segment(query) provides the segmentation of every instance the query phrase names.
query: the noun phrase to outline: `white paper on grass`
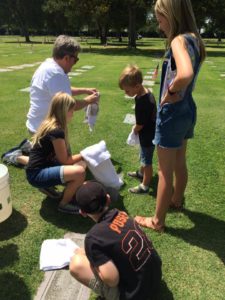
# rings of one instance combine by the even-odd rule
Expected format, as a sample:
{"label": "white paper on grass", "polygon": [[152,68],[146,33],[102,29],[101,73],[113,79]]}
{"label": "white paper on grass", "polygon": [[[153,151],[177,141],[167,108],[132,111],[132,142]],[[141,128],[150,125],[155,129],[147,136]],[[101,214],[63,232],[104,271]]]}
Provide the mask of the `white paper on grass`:
{"label": "white paper on grass", "polygon": [[0,69],[0,72],[8,72],[12,71],[12,69]]}
{"label": "white paper on grass", "polygon": [[126,114],[125,118],[124,119],[123,123],[134,125],[136,122],[135,115],[133,114]]}
{"label": "white paper on grass", "polygon": [[132,101],[135,97],[134,96],[132,97],[125,94],[125,96],[123,96],[127,99],[131,99]]}
{"label": "white paper on grass", "polygon": [[28,87],[26,88],[20,89],[21,92],[30,92],[30,87]]}
{"label": "white paper on grass", "polygon": [[144,79],[152,79],[152,76],[148,75],[146,75],[145,74]]}
{"label": "white paper on grass", "polygon": [[74,71],[79,72],[86,72],[88,70],[86,69],[77,69]]}
{"label": "white paper on grass", "polygon": [[14,70],[19,70],[24,69],[24,67],[19,65],[17,66],[11,66],[7,68]]}
{"label": "white paper on grass", "polygon": [[143,81],[143,85],[146,86],[154,86],[155,84],[155,82],[154,81],[144,80]]}
{"label": "white paper on grass", "polygon": [[27,67],[34,67],[36,65],[34,64],[24,64],[19,66],[24,67],[26,68]]}
{"label": "white paper on grass", "polygon": [[68,75],[71,76],[77,76],[82,75],[82,73],[74,72],[69,72]]}
{"label": "white paper on grass", "polygon": [[80,67],[83,69],[89,69],[87,70],[92,69],[96,66],[87,65]]}

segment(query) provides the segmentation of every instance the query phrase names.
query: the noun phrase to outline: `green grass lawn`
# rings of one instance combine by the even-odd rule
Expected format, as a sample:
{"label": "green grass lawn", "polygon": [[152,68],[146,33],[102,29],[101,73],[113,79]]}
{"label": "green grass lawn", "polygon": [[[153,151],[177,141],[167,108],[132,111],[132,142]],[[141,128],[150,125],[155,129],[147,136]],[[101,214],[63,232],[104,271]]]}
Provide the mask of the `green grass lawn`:
{"label": "green grass lawn", "polygon": [[[207,41],[207,57],[199,76],[194,94],[198,108],[198,120],[194,139],[189,142],[188,153],[189,181],[185,196],[186,205],[183,213],[167,213],[167,231],[161,235],[146,229],[147,235],[151,238],[163,261],[163,278],[161,299],[219,299],[224,299],[225,291],[224,279],[225,275],[225,207],[224,203],[225,187],[225,121],[225,97],[224,93],[225,79],[219,75],[225,73],[225,43],[218,44],[214,41]],[[112,156],[112,160],[117,170],[123,172],[125,184],[121,191],[121,199],[114,206],[127,211],[132,217],[137,214],[150,215],[154,214],[157,182],[157,159],[154,155],[154,176],[150,194],[138,196],[129,194],[127,190],[137,183],[125,176],[128,171],[138,169],[138,149],[127,146],[125,142],[132,126],[122,123],[126,113],[133,113],[132,107],[133,102],[124,98],[124,94],[118,87],[118,77],[123,68],[129,63],[137,63],[145,76],[147,71],[154,69],[163,54],[164,44],[162,40],[154,39],[140,39],[137,50],[128,50],[125,43],[121,45],[112,39],[107,47],[101,47],[97,40],[88,39],[82,42],[83,50],[74,71],[84,65],[94,65],[94,68],[79,76],[70,78],[73,86],[95,87],[101,91],[101,106],[95,130],[91,133],[83,122],[84,111],[77,112],[70,126],[70,138],[73,152],[77,153],[83,148],[104,139]],[[92,222],[79,216],[71,216],[57,212],[57,203],[41,194],[27,183],[24,170],[9,166],[10,184],[13,206],[13,215],[0,225],[0,299],[7,300],[21,299],[25,300],[32,299],[44,275],[39,269],[39,252],[42,241],[51,238],[62,238],[65,233],[69,231],[84,233],[90,228]],[[29,86],[32,75],[37,66],[10,72],[0,72],[0,123],[1,127],[0,154],[16,145],[28,136],[25,125],[26,116],[29,106],[29,94],[18,90]],[[10,66],[35,63],[51,56],[52,38],[48,38],[47,43],[43,43],[45,38],[32,38],[34,45],[22,43],[22,38],[14,37],[0,37],[0,70]],[[156,98],[158,98],[159,78],[153,88]]]}

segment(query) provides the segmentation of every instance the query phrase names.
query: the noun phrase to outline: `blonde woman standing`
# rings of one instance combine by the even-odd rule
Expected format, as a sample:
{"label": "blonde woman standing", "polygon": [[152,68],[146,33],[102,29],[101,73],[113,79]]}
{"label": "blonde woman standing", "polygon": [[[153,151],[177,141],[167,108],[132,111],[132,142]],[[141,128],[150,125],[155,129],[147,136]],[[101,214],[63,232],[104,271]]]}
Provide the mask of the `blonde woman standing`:
{"label": "blonde woman standing", "polygon": [[69,143],[67,125],[72,118],[76,105],[76,100],[68,94],[59,91],[52,99],[49,111],[46,118],[41,124],[33,138],[33,146],[30,153],[29,163],[26,168],[26,173],[29,183],[36,188],[43,189],[64,183],[66,186],[64,190],[63,196],[59,203],[58,210],[65,213],[78,214],[80,209],[73,203],[71,201],[77,189],[85,180],[85,171],[86,165],[80,154],[71,155],[68,150],[69,148]]}
{"label": "blonde woman standing", "polygon": [[159,179],[157,193],[156,211],[154,217],[145,217],[137,216],[136,221],[142,226],[147,227],[160,232],[164,230],[167,210],[171,207],[178,210],[182,209],[184,193],[187,184],[188,176],[186,161],[186,156],[187,140],[193,137],[195,122],[196,124],[196,106],[192,96],[195,82],[201,65],[205,57],[205,49],[197,28],[195,19],[190,0],[157,0],[155,4],[155,13],[159,25],[159,29],[164,33],[167,39],[167,49],[162,69],[160,92],[155,135],[153,142],[157,147],[157,151],[159,168]]}

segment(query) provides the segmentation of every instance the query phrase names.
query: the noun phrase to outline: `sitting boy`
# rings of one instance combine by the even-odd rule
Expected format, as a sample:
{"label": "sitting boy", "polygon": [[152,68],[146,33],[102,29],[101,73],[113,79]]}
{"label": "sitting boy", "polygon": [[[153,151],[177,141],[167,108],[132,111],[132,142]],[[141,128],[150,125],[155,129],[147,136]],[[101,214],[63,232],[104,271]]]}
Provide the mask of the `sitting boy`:
{"label": "sitting boy", "polygon": [[89,217],[96,223],[87,234],[85,240],[85,249],[77,249],[71,260],[70,267],[71,275],[98,294],[108,300],[141,300],[154,299],[159,290],[161,278],[161,260],[151,242],[133,219],[129,217],[126,213],[117,209],[109,209],[110,197],[100,183],[94,181],[85,182],[77,191],[76,199],[81,210],[81,214]]}

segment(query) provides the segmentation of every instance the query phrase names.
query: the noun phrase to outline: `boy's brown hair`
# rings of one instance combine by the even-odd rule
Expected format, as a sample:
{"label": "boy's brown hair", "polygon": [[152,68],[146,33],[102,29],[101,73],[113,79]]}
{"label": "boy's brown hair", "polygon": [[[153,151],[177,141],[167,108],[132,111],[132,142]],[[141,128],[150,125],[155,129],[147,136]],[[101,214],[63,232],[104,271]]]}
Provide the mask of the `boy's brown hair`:
{"label": "boy's brown hair", "polygon": [[128,65],[122,72],[119,79],[119,86],[122,90],[124,87],[124,86],[128,86],[133,87],[137,85],[138,84],[142,84],[143,80],[142,72],[140,70],[136,65]]}

